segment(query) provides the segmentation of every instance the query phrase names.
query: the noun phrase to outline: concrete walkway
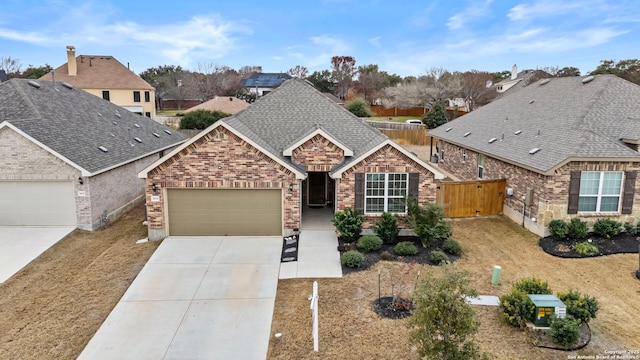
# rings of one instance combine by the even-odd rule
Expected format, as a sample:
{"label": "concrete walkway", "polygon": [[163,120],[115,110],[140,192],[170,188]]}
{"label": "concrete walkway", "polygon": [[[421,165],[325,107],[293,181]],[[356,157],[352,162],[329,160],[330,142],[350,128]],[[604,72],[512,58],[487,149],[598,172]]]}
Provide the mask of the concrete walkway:
{"label": "concrete walkway", "polygon": [[331,221],[333,217],[333,210],[328,207],[318,209],[308,208],[303,209],[302,225],[298,243],[298,260],[293,262],[281,263],[279,279],[302,278],[338,278],[342,277],[342,269],[340,261],[340,254],[337,249],[338,243],[338,239]]}
{"label": "concrete walkway", "polygon": [[75,229],[75,227],[29,227],[7,226],[0,226],[0,284],[4,282],[44,252]]}
{"label": "concrete walkway", "polygon": [[131,359],[141,360],[176,359],[265,359],[267,354],[279,272],[282,237],[169,237],[164,240],[84,350],[78,359],[84,360]]}

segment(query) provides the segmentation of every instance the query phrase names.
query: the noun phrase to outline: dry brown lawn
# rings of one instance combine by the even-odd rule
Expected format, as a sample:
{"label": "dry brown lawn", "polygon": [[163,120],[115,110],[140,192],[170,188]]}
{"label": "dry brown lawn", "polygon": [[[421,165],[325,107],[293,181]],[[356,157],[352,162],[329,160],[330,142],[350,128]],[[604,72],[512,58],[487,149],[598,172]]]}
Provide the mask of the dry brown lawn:
{"label": "dry brown lawn", "polygon": [[136,244],[137,240],[146,237],[146,227],[141,224],[144,219],[143,207],[139,206],[105,229],[94,232],[76,230],[49,249],[30,264],[0,286],[0,359],[75,359],[80,353],[119,300],[160,242]]}
{"label": "dry brown lawn", "polygon": [[[508,292],[513,282],[524,277],[536,276],[546,280],[555,292],[571,288],[596,297],[600,305],[598,316],[591,323],[592,339],[589,345],[579,351],[569,352],[539,348],[533,345],[526,332],[502,324],[498,307],[474,306],[481,324],[476,340],[481,349],[489,354],[490,359],[567,359],[569,355],[604,355],[606,350],[640,350],[640,282],[633,276],[638,267],[638,254],[627,254],[585,259],[560,259],[544,253],[537,245],[538,238],[504,217],[455,220],[453,238],[461,243],[464,253],[456,266],[472,273],[476,289],[483,295],[501,295]],[[380,262],[371,269],[348,275],[340,279],[319,279],[319,315],[320,351],[314,354],[311,333],[311,315],[308,298],[311,292],[313,279],[280,280],[278,287],[268,359],[414,359],[418,356],[408,343],[408,331],[405,326],[406,320],[391,320],[379,318],[373,311],[371,304],[378,296],[378,270],[382,279],[382,296],[391,295],[391,279],[404,279],[404,293],[411,293],[419,269],[422,277],[437,273],[440,269],[428,266],[416,266],[407,274],[402,274],[407,266],[398,263]],[[492,286],[490,282],[494,264],[502,267],[501,285]],[[278,341],[272,336],[276,333],[283,333]]]}

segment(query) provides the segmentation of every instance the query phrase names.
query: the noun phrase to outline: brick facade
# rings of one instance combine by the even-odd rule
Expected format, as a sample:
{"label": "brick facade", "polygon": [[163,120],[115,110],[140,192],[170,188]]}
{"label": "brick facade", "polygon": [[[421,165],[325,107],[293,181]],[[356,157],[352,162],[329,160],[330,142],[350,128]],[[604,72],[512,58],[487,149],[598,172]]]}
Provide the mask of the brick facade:
{"label": "brick facade", "polygon": [[[148,173],[146,184],[147,213],[149,224],[149,238],[154,240],[166,237],[166,188],[200,188],[241,189],[247,188],[266,189],[282,189],[283,199],[283,229],[299,228],[301,212],[300,205],[300,186],[294,186],[294,191],[289,191],[290,184],[298,184],[295,174],[220,125]],[[151,196],[158,194],[162,198],[157,202],[151,202]],[[155,182],[158,193],[153,193],[152,186]]]}
{"label": "brick facade", "polygon": [[329,140],[320,135],[317,135],[292,151],[292,160],[298,164],[305,166],[307,171],[312,172],[328,172],[344,160],[344,151]]}
{"label": "brick facade", "polygon": [[[434,202],[436,198],[436,182],[433,174],[398,150],[389,145],[386,145],[343,173],[341,178],[336,180],[337,198],[336,209],[340,210],[346,207],[354,208],[355,202],[355,173],[390,173],[394,172],[403,173],[420,173],[419,187],[419,195],[418,200],[420,204]],[[371,227],[373,223],[380,216],[367,216],[367,220],[363,226],[365,229]]]}
{"label": "brick facade", "polygon": [[[117,219],[125,210],[143,200],[144,182],[136,177],[137,173],[157,159],[159,155],[153,155],[98,175],[91,177],[83,177],[83,185],[78,180],[82,175],[80,171],[35,144],[10,128],[0,129],[0,159],[2,159],[2,170],[0,174],[0,181],[68,181],[73,183],[75,197],[77,226],[81,229],[88,230],[94,230],[100,226],[100,219],[103,211],[106,210],[110,221]],[[84,192],[84,196],[78,196],[78,192]]]}
{"label": "brick facade", "polygon": [[[568,214],[569,184],[571,171],[640,171],[640,162],[570,162],[557,169],[553,176],[544,175],[485,155],[483,179],[507,179],[507,188],[513,188],[513,196],[506,196],[504,206],[505,214],[518,222],[523,222],[522,212],[524,203],[522,199],[528,188],[533,189],[533,197],[531,205],[524,209],[524,222],[526,227],[533,232],[542,235],[547,233],[546,227],[550,221],[556,219],[568,221],[573,217],[579,217],[591,224],[597,219],[605,217],[624,222],[636,222],[640,217],[640,191],[635,192],[633,209],[631,214],[620,214],[609,216],[598,214],[591,215],[582,213],[575,215]],[[444,160],[439,160],[439,166],[462,181],[477,180],[478,153],[442,141],[441,148],[445,154]],[[466,160],[463,161],[463,150],[466,154]],[[536,219],[535,223],[532,218]]]}

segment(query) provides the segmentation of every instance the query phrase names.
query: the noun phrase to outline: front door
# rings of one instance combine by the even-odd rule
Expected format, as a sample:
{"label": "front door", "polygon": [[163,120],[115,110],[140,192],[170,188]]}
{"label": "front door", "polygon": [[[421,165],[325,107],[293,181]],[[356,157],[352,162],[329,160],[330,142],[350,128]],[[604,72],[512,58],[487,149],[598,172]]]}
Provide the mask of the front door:
{"label": "front door", "polygon": [[327,198],[326,199],[327,191],[327,173],[321,172],[309,172],[308,177],[307,196],[308,206],[325,206]]}

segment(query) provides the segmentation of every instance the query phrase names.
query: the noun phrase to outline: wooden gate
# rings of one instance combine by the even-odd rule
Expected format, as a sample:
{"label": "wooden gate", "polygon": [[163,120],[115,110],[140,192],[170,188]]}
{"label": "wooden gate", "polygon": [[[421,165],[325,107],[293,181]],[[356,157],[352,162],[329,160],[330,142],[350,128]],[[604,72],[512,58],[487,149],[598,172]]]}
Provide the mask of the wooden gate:
{"label": "wooden gate", "polygon": [[454,218],[461,217],[485,216],[501,214],[503,211],[503,206],[505,195],[506,179],[498,180],[469,181],[465,182],[438,182],[436,203],[445,207],[445,216]]}

